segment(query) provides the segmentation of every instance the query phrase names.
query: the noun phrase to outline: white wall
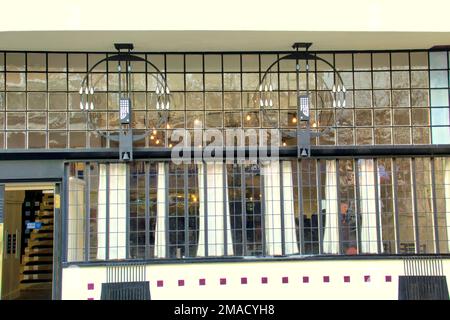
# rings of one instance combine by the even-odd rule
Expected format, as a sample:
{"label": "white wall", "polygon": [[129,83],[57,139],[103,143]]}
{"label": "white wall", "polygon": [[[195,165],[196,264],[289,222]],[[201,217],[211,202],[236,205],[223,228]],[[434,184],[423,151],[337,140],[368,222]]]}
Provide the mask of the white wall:
{"label": "white wall", "polygon": [[195,0],[171,0],[161,1],[151,0],[103,1],[81,0],[42,0],[38,1],[26,0],[4,0],[2,4],[2,18],[0,22],[0,31],[17,31],[38,30],[45,31],[68,30],[247,30],[302,31],[450,31],[450,20],[448,16],[450,2],[446,0],[413,1],[409,0],[323,0],[309,1],[287,0],[270,1],[266,0],[229,0],[225,1]]}
{"label": "white wall", "polygon": [[[398,299],[398,275],[404,275],[403,260],[349,260],[331,261],[295,261],[207,263],[191,263],[148,265],[146,269],[147,279],[150,283],[151,298],[156,300],[211,299],[351,299]],[[100,299],[101,291],[101,283],[106,281],[106,267],[79,267],[75,266],[63,269],[62,299]],[[450,260],[444,260],[444,267],[448,278],[450,275]],[[268,284],[261,284],[261,277],[267,277]],[[220,278],[226,278],[226,285],[220,285]],[[199,285],[199,279],[205,279],[205,286]],[[247,284],[240,284],[243,277],[247,277]],[[350,276],[350,282],[344,282],[344,276]],[[282,277],[288,277],[288,283],[282,283]],[[309,283],[303,283],[303,277],[309,277]],[[184,286],[178,286],[178,280],[184,280]],[[329,276],[329,283],[324,282],[324,276]],[[88,284],[94,284],[93,290],[88,289]],[[158,281],[163,281],[163,286],[158,286]],[[391,281],[387,281],[387,277],[391,277]]]}

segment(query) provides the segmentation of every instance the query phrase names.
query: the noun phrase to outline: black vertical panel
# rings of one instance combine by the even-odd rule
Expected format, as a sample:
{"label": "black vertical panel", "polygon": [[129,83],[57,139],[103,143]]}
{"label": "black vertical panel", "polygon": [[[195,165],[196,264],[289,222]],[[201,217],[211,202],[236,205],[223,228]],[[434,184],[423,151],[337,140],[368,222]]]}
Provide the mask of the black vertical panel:
{"label": "black vertical panel", "polygon": [[5,190],[5,186],[4,184],[0,184],[0,223],[3,223],[4,211],[4,200]]}

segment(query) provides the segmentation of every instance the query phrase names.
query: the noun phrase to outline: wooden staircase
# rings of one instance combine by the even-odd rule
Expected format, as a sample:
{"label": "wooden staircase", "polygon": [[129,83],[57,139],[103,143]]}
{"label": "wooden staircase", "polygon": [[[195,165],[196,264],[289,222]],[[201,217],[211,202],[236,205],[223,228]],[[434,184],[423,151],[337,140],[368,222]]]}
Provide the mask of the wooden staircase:
{"label": "wooden staircase", "polygon": [[35,218],[35,222],[41,222],[43,226],[39,229],[33,229],[30,234],[30,238],[22,256],[22,260],[20,276],[20,290],[31,290],[35,288],[50,288],[51,293],[51,288],[53,265],[53,244],[54,202],[53,194],[44,194],[38,211]]}

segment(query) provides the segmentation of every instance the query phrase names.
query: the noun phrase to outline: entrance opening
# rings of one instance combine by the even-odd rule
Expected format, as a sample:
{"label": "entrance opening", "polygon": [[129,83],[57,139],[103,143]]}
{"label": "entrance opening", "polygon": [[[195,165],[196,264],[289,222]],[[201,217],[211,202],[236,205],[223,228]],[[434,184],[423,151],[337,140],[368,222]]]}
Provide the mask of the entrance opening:
{"label": "entrance opening", "polygon": [[35,300],[52,299],[53,257],[54,213],[54,194],[55,184],[32,183],[22,184],[10,183],[5,185],[3,209],[3,252],[0,263],[1,281],[1,299],[31,299]]}

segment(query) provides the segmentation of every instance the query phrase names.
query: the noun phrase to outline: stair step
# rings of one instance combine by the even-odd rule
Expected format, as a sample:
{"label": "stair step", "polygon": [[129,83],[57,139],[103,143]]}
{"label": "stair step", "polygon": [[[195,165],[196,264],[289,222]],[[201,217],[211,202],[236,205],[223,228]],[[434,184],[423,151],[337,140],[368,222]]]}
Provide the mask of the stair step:
{"label": "stair step", "polygon": [[22,258],[23,263],[30,264],[50,263],[54,262],[53,261],[53,255],[51,254],[45,254],[47,255],[33,256],[23,256],[23,260]]}
{"label": "stair step", "polygon": [[30,240],[28,243],[27,247],[32,248],[41,247],[39,248],[49,247],[53,247],[53,240],[51,239],[49,240],[44,238],[40,238],[38,239]]}
{"label": "stair step", "polygon": [[53,233],[33,233],[32,231],[30,238],[30,240],[36,240],[40,239],[47,240],[53,240]]}
{"label": "stair step", "polygon": [[53,253],[53,249],[52,247],[48,248],[31,248],[27,247],[26,249],[25,247],[25,255],[32,256],[33,256],[44,254],[51,254]]}
{"label": "stair step", "polygon": [[28,265],[22,266],[22,272],[40,271],[48,270],[46,271],[52,271],[53,267],[52,264],[43,264],[39,265]]}
{"label": "stair step", "polygon": [[25,270],[20,274],[23,275],[33,275],[52,274],[52,269],[48,270]]}
{"label": "stair step", "polygon": [[22,288],[22,285],[25,284],[33,284],[53,282],[52,281],[51,277],[50,279],[24,279],[20,281],[20,288]]}
{"label": "stair step", "polygon": [[39,274],[24,274],[20,276],[20,280],[22,281],[33,280],[50,280],[50,282],[52,278],[52,274],[50,273],[41,273]]}

